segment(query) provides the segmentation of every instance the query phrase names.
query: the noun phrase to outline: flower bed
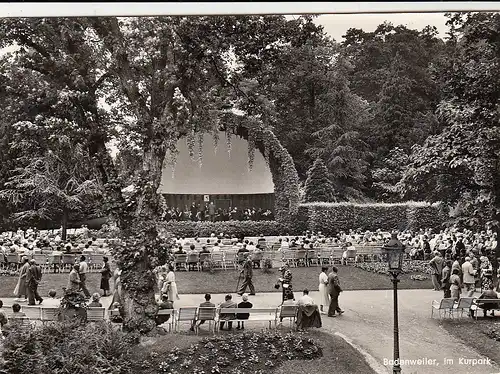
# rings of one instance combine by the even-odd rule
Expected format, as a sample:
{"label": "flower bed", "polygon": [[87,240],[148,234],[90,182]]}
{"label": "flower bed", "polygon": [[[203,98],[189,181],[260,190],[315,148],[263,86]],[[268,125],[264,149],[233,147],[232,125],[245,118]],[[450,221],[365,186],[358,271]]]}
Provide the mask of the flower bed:
{"label": "flower bed", "polygon": [[[430,275],[432,271],[429,265],[428,261],[411,260],[409,261],[404,261],[403,264],[402,274],[412,274],[416,273],[420,276],[412,275],[411,280],[424,280],[428,278],[423,274]],[[376,273],[389,275],[386,262],[373,262],[369,263],[365,262],[363,263],[356,263],[355,266],[366,271]]]}
{"label": "flower bed", "polygon": [[302,334],[282,334],[274,332],[264,332],[260,333],[246,333],[234,335],[206,337],[186,350],[181,350],[174,347],[167,356],[159,365],[159,372],[174,374],[188,372],[198,374],[232,373],[230,374],[264,373],[280,365],[283,361],[292,360],[311,360],[322,356],[322,350],[313,339],[307,338]]}

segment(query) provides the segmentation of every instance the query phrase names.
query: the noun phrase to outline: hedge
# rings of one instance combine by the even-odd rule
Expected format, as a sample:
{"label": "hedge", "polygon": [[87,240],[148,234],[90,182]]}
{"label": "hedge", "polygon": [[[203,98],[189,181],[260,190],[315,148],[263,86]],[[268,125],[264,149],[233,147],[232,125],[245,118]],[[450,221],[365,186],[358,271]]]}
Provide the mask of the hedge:
{"label": "hedge", "polygon": [[163,230],[179,237],[208,237],[213,233],[217,234],[222,233],[237,236],[258,236],[262,234],[266,236],[275,236],[282,235],[286,231],[286,227],[276,221],[236,221],[209,222],[173,221],[163,223],[160,225]]}
{"label": "hedge", "polygon": [[334,235],[341,231],[347,231],[351,229],[357,229],[373,231],[379,229],[387,231],[394,230],[416,230],[422,228],[431,228],[436,229],[441,227],[442,223],[446,221],[446,214],[441,210],[441,205],[415,202],[393,204],[379,203],[367,204],[345,203],[315,203],[301,204],[295,220],[295,229],[301,228],[301,233],[304,229],[319,231],[326,235]]}

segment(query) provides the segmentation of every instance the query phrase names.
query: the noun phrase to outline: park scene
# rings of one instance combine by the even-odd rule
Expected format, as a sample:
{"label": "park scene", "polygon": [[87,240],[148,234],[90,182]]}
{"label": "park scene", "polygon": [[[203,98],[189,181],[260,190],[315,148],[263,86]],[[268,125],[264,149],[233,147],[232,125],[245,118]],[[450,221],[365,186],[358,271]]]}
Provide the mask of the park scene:
{"label": "park scene", "polygon": [[313,15],[0,18],[0,329],[0,374],[74,373],[153,374],[368,373],[500,373],[499,231],[500,203],[500,13],[468,13],[349,15]]}

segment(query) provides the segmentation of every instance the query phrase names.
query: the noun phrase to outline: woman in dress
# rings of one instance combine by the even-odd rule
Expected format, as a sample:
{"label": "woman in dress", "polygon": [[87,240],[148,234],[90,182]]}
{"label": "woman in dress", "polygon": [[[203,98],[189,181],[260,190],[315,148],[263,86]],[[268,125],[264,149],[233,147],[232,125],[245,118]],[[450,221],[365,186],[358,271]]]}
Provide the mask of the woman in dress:
{"label": "woman in dress", "polygon": [[461,282],[458,269],[452,269],[452,274],[450,278],[450,282],[451,286],[450,287],[451,293],[451,297],[457,301],[460,297],[461,290],[462,286],[462,282]]}
{"label": "woman in dress", "polygon": [[[23,266],[20,268],[18,281],[15,288],[14,293],[14,295],[16,295],[18,299],[16,301],[20,302],[21,301],[26,301],[27,297],[27,284],[26,279],[29,267],[30,267],[28,258],[24,256],[22,258]],[[24,299],[22,299],[22,296],[24,296]]]}
{"label": "woman in dress", "polygon": [[103,266],[101,270],[101,280],[100,287],[103,291],[103,296],[108,296],[107,293],[110,289],[109,279],[111,278],[112,274],[110,268],[109,261],[108,257],[104,256],[103,259]]}
{"label": "woman in dress", "polygon": [[328,276],[327,272],[328,268],[326,267],[322,267],[322,271],[319,275],[319,283],[320,305],[320,312],[321,314],[325,314],[324,310],[324,306],[328,307],[330,303],[330,301],[327,284],[328,286]]}
{"label": "woman in dress", "polygon": [[174,302],[174,300],[179,300],[179,298],[176,284],[175,277],[174,269],[173,265],[169,265],[169,270],[165,279],[162,290],[162,294],[167,294],[170,301]]}

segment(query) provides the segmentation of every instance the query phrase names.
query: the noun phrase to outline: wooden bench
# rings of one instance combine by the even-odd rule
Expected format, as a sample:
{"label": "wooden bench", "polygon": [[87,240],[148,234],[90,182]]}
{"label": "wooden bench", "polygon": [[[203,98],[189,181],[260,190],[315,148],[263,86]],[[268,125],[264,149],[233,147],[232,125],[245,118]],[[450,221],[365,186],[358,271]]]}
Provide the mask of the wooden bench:
{"label": "wooden bench", "polygon": [[272,324],[274,321],[275,328],[277,324],[278,308],[218,308],[217,311],[216,323],[224,321],[220,319],[220,314],[249,314],[249,319],[239,319],[235,318],[228,321],[230,322],[269,322],[269,328],[272,328]]}
{"label": "wooden bench", "polygon": [[475,311],[475,317],[477,321],[477,319],[479,310],[481,305],[488,304],[492,304],[493,308],[490,308],[491,311],[500,310],[500,299],[475,299],[474,301],[474,305],[472,306],[476,306]]}

